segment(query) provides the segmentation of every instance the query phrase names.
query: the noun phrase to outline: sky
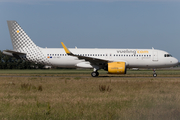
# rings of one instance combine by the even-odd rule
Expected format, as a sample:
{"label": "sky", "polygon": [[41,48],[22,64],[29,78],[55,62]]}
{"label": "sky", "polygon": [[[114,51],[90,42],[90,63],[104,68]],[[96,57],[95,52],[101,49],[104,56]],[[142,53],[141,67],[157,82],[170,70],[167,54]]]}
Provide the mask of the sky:
{"label": "sky", "polygon": [[76,46],[79,48],[121,48],[150,49],[154,48],[166,51],[174,56],[180,61],[180,0],[0,0],[0,50],[13,49],[6,20],[16,20],[33,41],[37,45],[41,47],[56,48],[62,48],[61,41],[69,48],[73,48]]}

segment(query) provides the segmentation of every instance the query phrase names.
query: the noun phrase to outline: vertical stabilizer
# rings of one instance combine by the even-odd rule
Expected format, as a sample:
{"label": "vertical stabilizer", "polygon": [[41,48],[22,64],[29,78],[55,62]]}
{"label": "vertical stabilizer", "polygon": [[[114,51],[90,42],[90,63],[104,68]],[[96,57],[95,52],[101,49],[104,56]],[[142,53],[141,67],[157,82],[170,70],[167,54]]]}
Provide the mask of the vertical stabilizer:
{"label": "vertical stabilizer", "polygon": [[25,32],[16,21],[7,21],[10,34],[13,47],[13,49],[17,51],[22,52],[23,49],[27,49],[27,46],[29,46],[33,48],[37,47],[27,34]]}
{"label": "vertical stabilizer", "polygon": [[11,37],[11,39],[14,51],[21,52],[21,53],[25,53],[26,54],[25,58],[24,56],[20,56],[21,58],[32,62],[44,64],[49,64],[49,62],[46,57],[42,52],[42,48],[39,47],[35,45],[35,44],[25,32],[16,21],[7,21],[8,26],[10,35]]}

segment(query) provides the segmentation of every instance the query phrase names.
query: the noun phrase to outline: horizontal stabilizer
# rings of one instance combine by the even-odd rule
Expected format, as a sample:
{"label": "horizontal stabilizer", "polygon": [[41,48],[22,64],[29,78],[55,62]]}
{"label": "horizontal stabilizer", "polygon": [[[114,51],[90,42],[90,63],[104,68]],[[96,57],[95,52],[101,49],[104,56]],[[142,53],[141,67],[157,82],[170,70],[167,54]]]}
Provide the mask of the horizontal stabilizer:
{"label": "horizontal stabilizer", "polygon": [[16,55],[26,55],[26,53],[19,52],[11,50],[5,50],[4,49],[3,54],[11,56]]}

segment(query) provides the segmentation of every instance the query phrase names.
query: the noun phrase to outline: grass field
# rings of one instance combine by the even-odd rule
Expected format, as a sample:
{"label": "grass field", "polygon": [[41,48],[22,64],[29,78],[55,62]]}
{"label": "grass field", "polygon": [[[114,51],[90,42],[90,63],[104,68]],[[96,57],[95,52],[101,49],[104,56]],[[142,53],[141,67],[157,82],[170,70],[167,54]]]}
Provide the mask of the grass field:
{"label": "grass field", "polygon": [[[12,75],[25,76],[25,75],[32,76],[86,76],[90,77],[92,75],[90,75],[92,71],[91,69],[61,69],[57,70],[57,69],[44,70],[40,70],[36,69],[38,70],[0,70],[0,76],[4,75],[7,76]],[[99,72],[101,77],[106,76],[112,77],[116,76],[121,77],[128,77],[133,76],[131,77],[137,76],[141,77],[146,76],[147,78],[147,76],[151,77],[153,73],[153,71],[151,70],[127,70],[127,74],[123,75],[124,74],[120,75],[112,74],[107,74],[107,71],[101,70],[97,71]],[[167,76],[180,77],[180,70],[175,70],[171,69],[169,70],[156,70],[156,72],[158,75],[159,76]]]}
{"label": "grass field", "polygon": [[160,120],[176,120],[180,119],[180,71],[176,70],[157,70],[158,76],[157,78],[152,77],[152,70],[128,71],[128,75],[107,75],[105,71],[100,71],[100,77],[94,78],[90,77],[91,70],[0,70],[0,118],[5,120],[14,119],[26,119],[31,120],[38,119],[50,119],[71,120],[78,119],[89,120],[93,119],[102,120],[120,120],[153,120],[151,119]]}

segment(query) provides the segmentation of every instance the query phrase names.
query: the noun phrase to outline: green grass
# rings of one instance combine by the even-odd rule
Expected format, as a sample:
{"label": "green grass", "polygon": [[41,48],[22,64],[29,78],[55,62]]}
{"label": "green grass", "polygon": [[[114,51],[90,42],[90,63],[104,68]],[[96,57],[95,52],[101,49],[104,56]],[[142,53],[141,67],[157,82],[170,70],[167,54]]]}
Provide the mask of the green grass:
{"label": "green grass", "polygon": [[41,69],[33,70],[35,69],[29,70],[31,69],[19,70],[20,69],[14,70],[15,69],[9,70],[2,70],[1,68],[0,73],[1,74],[76,74],[83,73],[87,73],[93,70],[86,70],[86,69],[84,70],[80,69],[81,70],[76,69],[78,70],[74,69]]}
{"label": "green grass", "polygon": [[[49,70],[0,70],[0,76],[7,75],[18,75],[22,76],[26,75],[35,76],[66,76],[66,74],[67,74],[71,76],[92,76],[90,75],[92,71],[91,69],[51,69]],[[100,76],[126,76],[130,77],[138,76],[136,77],[150,76],[151,78],[153,71],[151,70],[129,70],[128,68],[127,72],[128,73],[124,75],[112,74],[107,74],[108,72],[103,70],[99,70]],[[156,70],[156,72],[158,75],[159,76],[173,76],[180,77],[180,70],[163,70],[159,69],[161,70]]]}
{"label": "green grass", "polygon": [[[88,77],[91,70],[77,70],[78,71],[71,70],[23,70],[1,70],[0,74],[8,76],[9,75],[15,75],[18,77],[0,77],[0,119],[26,119],[30,120],[43,119],[58,119],[62,120],[73,119],[83,119],[92,120],[90,119],[105,120],[118,119],[127,120],[131,119],[136,120],[153,119],[157,120],[161,119],[166,120],[172,119],[176,120],[180,119],[180,84],[179,71],[173,70],[172,71],[162,70],[158,71],[160,77],[148,77],[152,76],[151,71],[147,70],[133,71],[128,71],[129,75],[125,75],[128,77],[121,77],[122,75],[118,75],[119,77],[112,77],[117,75],[110,75],[111,77],[100,77],[96,78]],[[57,74],[64,77],[36,77],[35,75],[45,76],[47,71],[49,72],[48,75],[55,75]],[[31,76],[33,77],[24,77],[24,75]],[[108,75],[104,73],[101,74],[105,76]],[[137,76],[146,76],[144,77],[135,77]],[[80,73],[84,71],[84,74]],[[63,72],[67,72],[64,75]],[[163,77],[168,76],[170,77]]]}

